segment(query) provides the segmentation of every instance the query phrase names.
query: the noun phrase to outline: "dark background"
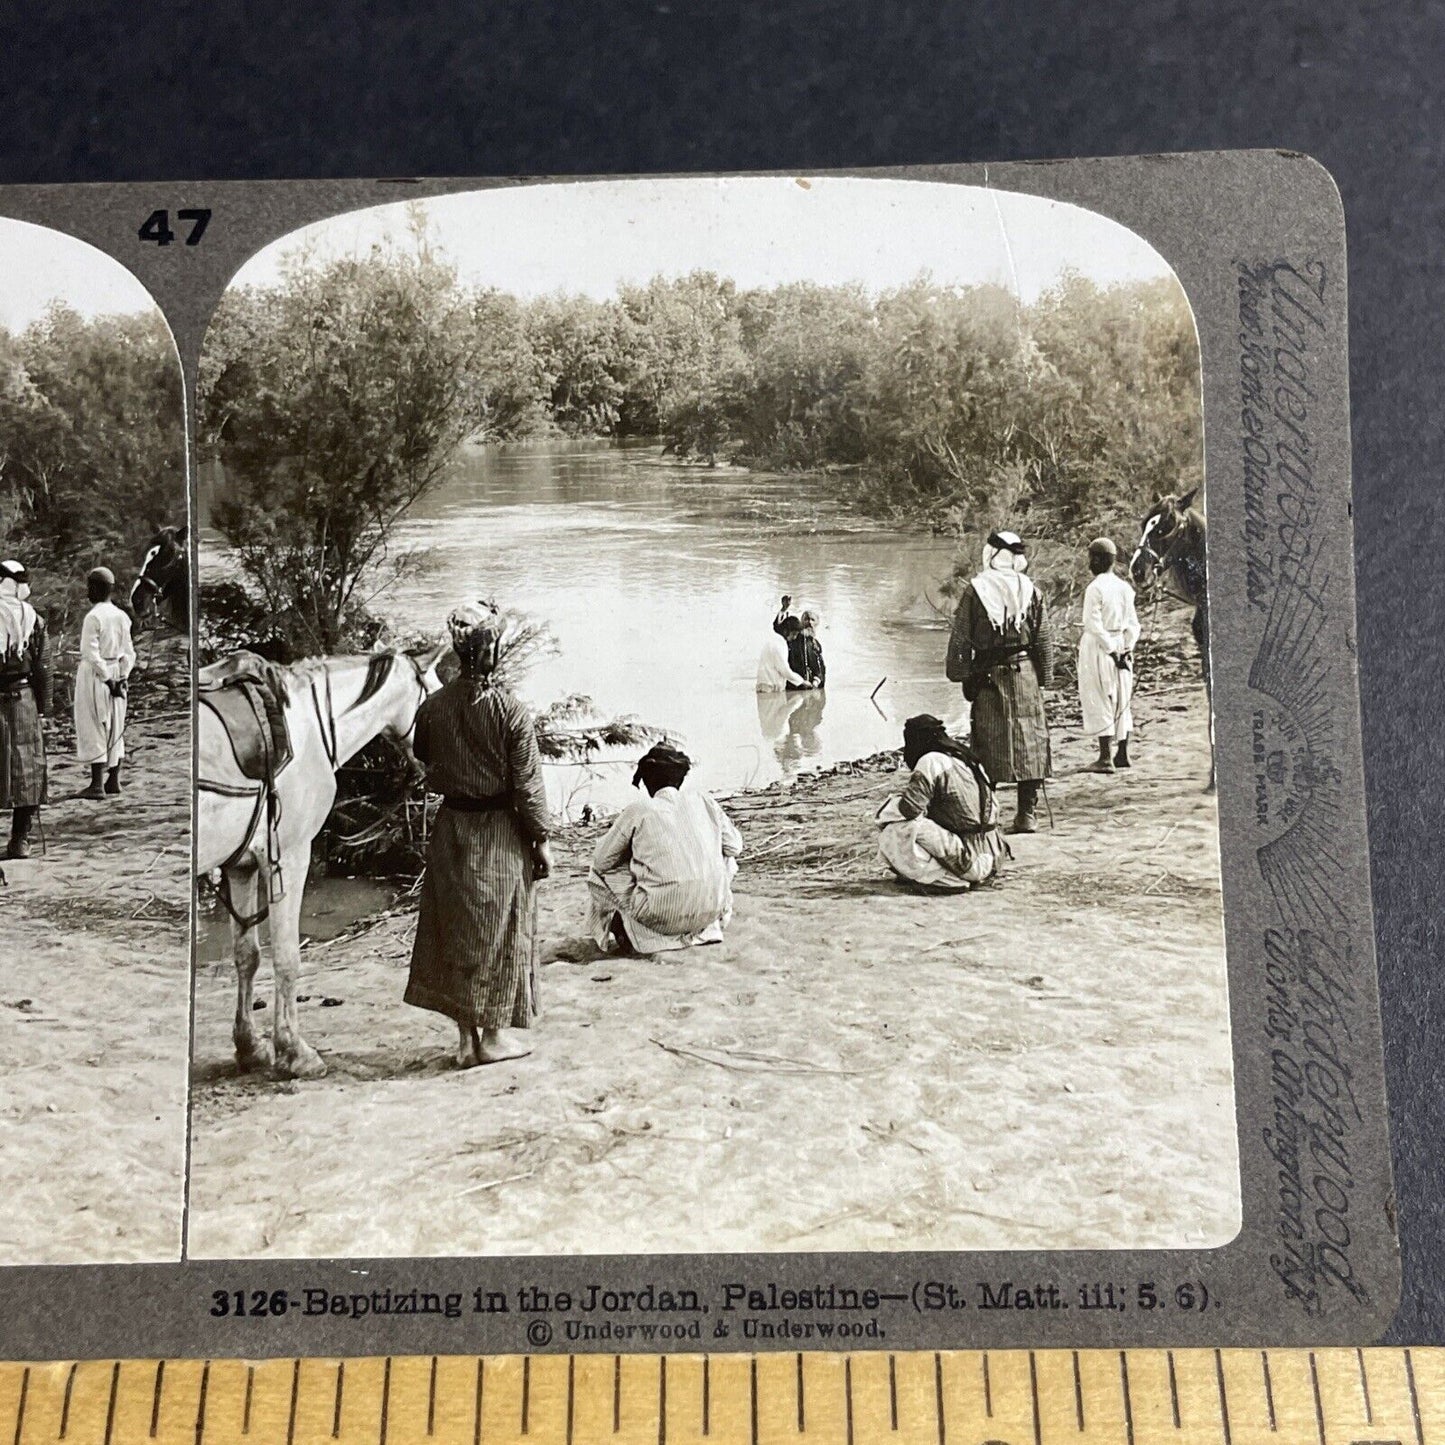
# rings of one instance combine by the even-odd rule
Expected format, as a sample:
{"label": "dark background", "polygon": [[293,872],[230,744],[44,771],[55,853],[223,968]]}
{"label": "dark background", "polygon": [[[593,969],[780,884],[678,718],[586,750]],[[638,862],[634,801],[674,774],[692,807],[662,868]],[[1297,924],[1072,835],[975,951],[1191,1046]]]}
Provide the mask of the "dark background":
{"label": "dark background", "polygon": [[1393,1338],[1404,1343],[1445,1342],[1445,983],[1436,913],[1442,863],[1445,553],[1441,268],[1445,250],[1445,3],[1266,3],[1111,0],[1076,3],[814,0],[727,4],[622,0],[480,4],[441,0],[361,7],[323,1],[218,5],[32,2],[0,13],[0,183],[143,179],[521,174],[848,167],[1241,147],[1306,150],[1333,171],[1348,214],[1360,658],[1377,925],[1405,1285]]}

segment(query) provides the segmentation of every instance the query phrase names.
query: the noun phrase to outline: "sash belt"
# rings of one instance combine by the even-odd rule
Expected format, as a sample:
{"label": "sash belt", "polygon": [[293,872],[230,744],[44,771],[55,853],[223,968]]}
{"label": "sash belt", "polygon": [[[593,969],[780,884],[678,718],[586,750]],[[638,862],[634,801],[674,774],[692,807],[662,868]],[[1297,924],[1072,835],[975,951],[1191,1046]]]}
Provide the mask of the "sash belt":
{"label": "sash belt", "polygon": [[442,806],[454,811],[465,813],[481,813],[504,810],[510,807],[511,801],[510,791],[484,797],[474,797],[459,795],[445,795],[442,800]]}

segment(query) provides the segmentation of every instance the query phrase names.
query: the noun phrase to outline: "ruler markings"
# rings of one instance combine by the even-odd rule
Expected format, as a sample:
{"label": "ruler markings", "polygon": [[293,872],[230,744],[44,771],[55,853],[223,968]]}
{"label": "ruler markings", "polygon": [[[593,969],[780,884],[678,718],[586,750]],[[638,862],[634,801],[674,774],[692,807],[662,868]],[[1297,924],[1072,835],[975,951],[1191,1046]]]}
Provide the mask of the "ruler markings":
{"label": "ruler markings", "polygon": [[158,1431],[166,1363],[164,1359],[158,1361],[155,1370],[151,1412],[149,1426],[149,1438],[156,1438]]}
{"label": "ruler markings", "polygon": [[1327,1445],[1327,1441],[1323,1406],[1315,1351],[1310,1351],[1308,1355],[1309,1370],[1318,1435],[1319,1445]]}
{"label": "ruler markings", "polygon": [[117,1403],[120,1368],[120,1362],[116,1361],[112,1366],[111,1379],[104,1434],[104,1445],[111,1445],[114,1432],[115,1416]]}
{"label": "ruler markings", "polygon": [[204,1434],[211,1362],[208,1360],[204,1362],[199,1389],[194,1434],[197,1445],[201,1442]]}
{"label": "ruler markings", "polygon": [[1125,1425],[1128,1445],[1135,1445],[1135,1438],[1133,1414],[1127,1358],[1125,1350],[1120,1350],[1118,1354]]}
{"label": "ruler markings", "polygon": [[[946,1424],[943,1383],[942,1358],[941,1353],[935,1352],[934,1363],[938,1445],[946,1445]],[[985,1390],[987,1399],[987,1355],[984,1354]]]}
{"label": "ruler markings", "polygon": [[79,1366],[77,1362],[71,1364],[66,1379],[63,1396],[63,1401],[59,1429],[59,1439],[67,1438],[73,1388]]}
{"label": "ruler markings", "polygon": [[333,1439],[339,1438],[341,1432],[345,1369],[345,1361],[338,1361],[333,1400],[333,1416],[331,1434]]}
{"label": "ruler markings", "polygon": [[16,1423],[14,1437],[14,1445],[21,1445],[23,1428],[30,1380],[30,1368],[27,1366],[22,1369],[21,1383],[17,1408]]}
{"label": "ruler markings", "polygon": [[574,1434],[575,1382],[575,1357],[569,1355],[567,1374],[566,1429],[566,1439],[567,1445],[572,1445]]}
{"label": "ruler markings", "polygon": [[392,1363],[392,1357],[388,1356],[385,1361],[383,1373],[382,1391],[379,1424],[379,1439],[380,1445],[386,1445],[388,1432]]}
{"label": "ruler markings", "polygon": [[[0,1421],[10,1409],[9,1445],[137,1445],[141,1441],[213,1445],[247,1436],[261,1445],[314,1445],[320,1439],[402,1445],[425,1438],[450,1445],[469,1435],[474,1445],[504,1445],[520,1431],[540,1445],[596,1445],[598,1435],[622,1445],[702,1445],[708,1435],[730,1445],[879,1445],[878,1435],[909,1445],[1063,1444],[1072,1428],[1075,1445],[1168,1445],[1262,1445],[1271,1439],[1308,1445],[1445,1445],[1445,1351],[1331,1348],[1255,1352],[1187,1349],[989,1351],[933,1352],[932,1390],[927,1389],[927,1354],[818,1354],[730,1357],[695,1356],[634,1358],[624,1372],[622,1357],[568,1355],[565,1370],[557,1357],[492,1358],[504,1382],[490,1430],[485,1417],[486,1361],[477,1358],[472,1430],[465,1425],[471,1359],[428,1356],[341,1361],[309,1359],[273,1362],[111,1360],[0,1367]],[[747,1359],[748,1402],[740,1393]],[[918,1407],[899,1399],[917,1389]],[[289,1406],[282,1382],[290,1369]]]}
{"label": "ruler markings", "polygon": [[1423,1427],[1411,1349],[1405,1348],[1404,1353],[1405,1370],[1417,1445],[1424,1445]]}
{"label": "ruler markings", "polygon": [[1263,1381],[1270,1431],[1277,1431],[1277,1423],[1270,1365],[1267,1352],[1262,1350],[1260,1354]]}
{"label": "ruler markings", "polygon": [[1034,1445],[1042,1445],[1042,1436],[1036,1358],[1034,1350],[1029,1350],[1028,1355],[1033,1438]]}
{"label": "ruler markings", "polygon": [[1355,1352],[1358,1366],[1359,1381],[1364,1409],[1367,1423],[1374,1424],[1374,1416],[1370,1391],[1363,1350],[1358,1347]]}
{"label": "ruler markings", "polygon": [[750,1436],[752,1445],[758,1445],[759,1435],[758,1406],[758,1391],[757,1387],[758,1373],[758,1366],[757,1357],[753,1356],[750,1362]]}

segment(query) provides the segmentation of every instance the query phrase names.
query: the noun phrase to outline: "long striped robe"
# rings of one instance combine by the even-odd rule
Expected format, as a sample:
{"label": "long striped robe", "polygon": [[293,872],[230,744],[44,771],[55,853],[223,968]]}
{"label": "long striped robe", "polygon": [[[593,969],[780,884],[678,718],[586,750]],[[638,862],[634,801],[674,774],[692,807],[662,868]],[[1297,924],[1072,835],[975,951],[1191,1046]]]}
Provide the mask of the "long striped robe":
{"label": "long striped robe", "polygon": [[477,799],[507,793],[510,805],[494,811],[465,812],[442,806],[430,840],[405,1001],[481,1029],[530,1026],[537,1007],[531,844],[547,838],[549,822],[535,728],[522,703],[508,690],[459,676],[423,703],[417,719],[413,751],[427,767],[427,790],[447,796]]}
{"label": "long striped robe", "polygon": [[971,742],[994,783],[1047,779],[1051,770],[1050,742],[1041,689],[1053,683],[1054,639],[1043,600],[1037,591],[1018,623],[1003,630],[996,628],[971,584],[962,594],[954,619],[946,663],[948,680],[961,683],[965,697],[972,703]]}

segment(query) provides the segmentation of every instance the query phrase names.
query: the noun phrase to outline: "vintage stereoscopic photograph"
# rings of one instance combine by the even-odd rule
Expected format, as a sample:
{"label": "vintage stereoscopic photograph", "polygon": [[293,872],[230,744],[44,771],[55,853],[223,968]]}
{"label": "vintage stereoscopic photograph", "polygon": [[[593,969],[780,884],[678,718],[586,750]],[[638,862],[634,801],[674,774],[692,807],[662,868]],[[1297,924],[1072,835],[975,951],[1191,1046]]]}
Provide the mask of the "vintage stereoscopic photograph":
{"label": "vintage stereoscopic photograph", "polygon": [[59,231],[0,217],[0,829],[0,1264],[137,1262],[179,1259],[184,1192],[191,889],[190,573],[182,377],[172,334],[148,292],[119,262]]}
{"label": "vintage stereoscopic photograph", "polygon": [[203,341],[198,392],[197,946],[187,1250],[197,1258],[1207,1247],[1235,1237],[1241,1210],[1211,729],[1202,373],[1191,303],[1165,259],[1104,215],[1021,193],[911,180],[762,177],[533,184],[353,211],[282,237],[237,273]]}

